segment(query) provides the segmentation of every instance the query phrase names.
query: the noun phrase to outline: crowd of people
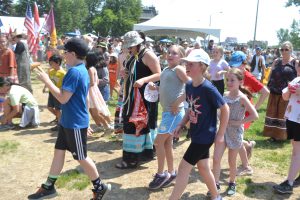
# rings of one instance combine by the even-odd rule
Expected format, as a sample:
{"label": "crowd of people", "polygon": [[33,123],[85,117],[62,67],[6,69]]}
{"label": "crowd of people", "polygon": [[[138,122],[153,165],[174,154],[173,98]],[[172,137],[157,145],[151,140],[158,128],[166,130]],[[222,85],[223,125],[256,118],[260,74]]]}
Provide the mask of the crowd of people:
{"label": "crowd of people", "polygon": [[[87,156],[87,137],[95,131],[114,132],[122,135],[123,149],[121,161],[114,166],[119,169],[137,168],[141,163],[157,158],[157,169],[153,178],[149,182],[149,189],[154,190],[170,186],[175,181],[175,185],[169,200],[179,200],[187,185],[190,172],[195,165],[208,189],[207,196],[214,200],[220,200],[220,172],[222,168],[221,162],[225,149],[228,148],[229,178],[226,194],[232,197],[236,192],[236,176],[253,175],[253,169],[249,162],[256,141],[244,141],[244,134],[254,120],[258,119],[258,112],[264,101],[268,101],[264,127],[262,133],[272,141],[291,140],[293,150],[287,180],[274,186],[274,190],[282,194],[293,192],[293,186],[300,185],[300,151],[300,69],[298,59],[293,56],[293,45],[288,41],[284,42],[276,52],[268,48],[264,54],[262,47],[256,47],[252,53],[245,45],[229,53],[221,46],[215,45],[213,39],[205,49],[198,43],[190,45],[185,40],[178,44],[162,44],[153,46],[146,42],[145,34],[130,30],[121,38],[109,39],[103,38],[93,39],[87,35],[81,38],[61,38],[57,48],[48,48],[46,55],[50,67],[46,72],[38,65],[34,70],[38,77],[45,85],[43,92],[49,90],[48,109],[54,115],[56,124],[51,130],[58,132],[53,159],[48,178],[41,186],[38,191],[28,196],[29,199],[38,199],[51,196],[56,194],[55,183],[63,168],[66,151],[70,151],[74,159],[78,161],[90,179],[94,187],[92,191],[94,200],[102,199],[112,186],[103,182],[92,159]],[[26,42],[23,35],[16,35],[10,38],[0,35],[0,88],[2,117],[0,130],[19,129],[29,127],[38,127],[40,122],[38,104],[33,95],[30,78],[32,63]],[[188,147],[178,167],[174,165],[173,143],[178,141],[182,129],[186,129],[191,142]],[[108,103],[113,97],[113,91],[118,95],[118,101],[113,118],[108,108]],[[210,148],[214,145],[212,170],[210,166]],[[90,129],[90,115],[98,127],[94,130]],[[162,108],[161,121],[157,124],[159,102]],[[243,166],[237,169],[237,158],[239,154]],[[18,126],[13,125],[13,118],[21,118]]]}

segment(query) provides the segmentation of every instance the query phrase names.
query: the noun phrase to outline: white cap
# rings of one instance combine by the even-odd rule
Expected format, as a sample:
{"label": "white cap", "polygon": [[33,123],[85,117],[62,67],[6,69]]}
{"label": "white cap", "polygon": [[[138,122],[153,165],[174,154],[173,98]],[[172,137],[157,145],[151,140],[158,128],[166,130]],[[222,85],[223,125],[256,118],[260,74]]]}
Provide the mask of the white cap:
{"label": "white cap", "polygon": [[210,63],[210,58],[208,54],[202,49],[195,49],[191,51],[187,57],[181,59],[188,62],[201,62],[207,65],[211,64]]}

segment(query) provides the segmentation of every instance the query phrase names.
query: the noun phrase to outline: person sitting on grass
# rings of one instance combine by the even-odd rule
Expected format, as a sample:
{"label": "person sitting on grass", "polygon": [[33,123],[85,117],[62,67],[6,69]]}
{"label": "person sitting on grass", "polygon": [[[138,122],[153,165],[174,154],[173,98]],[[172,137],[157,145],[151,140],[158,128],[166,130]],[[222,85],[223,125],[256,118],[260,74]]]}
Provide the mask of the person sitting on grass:
{"label": "person sitting on grass", "polygon": [[[61,88],[63,79],[66,73],[66,72],[61,66],[62,61],[62,57],[58,55],[55,54],[49,58],[49,63],[51,67],[48,73],[51,80],[58,88]],[[53,96],[51,92],[49,92],[48,101],[48,110],[54,115],[55,115],[57,123],[55,127],[51,128],[52,131],[58,131],[59,123],[61,115],[61,103]]]}
{"label": "person sitting on grass", "polygon": [[12,83],[11,78],[6,78],[0,77],[0,93],[7,93],[6,98],[4,102],[4,113],[1,119],[1,124],[0,130],[9,130],[15,128],[12,122],[13,118],[21,118],[20,125],[19,123],[19,128],[24,128],[29,126],[36,127],[40,124],[38,103],[30,92],[30,91],[23,87],[19,85]]}

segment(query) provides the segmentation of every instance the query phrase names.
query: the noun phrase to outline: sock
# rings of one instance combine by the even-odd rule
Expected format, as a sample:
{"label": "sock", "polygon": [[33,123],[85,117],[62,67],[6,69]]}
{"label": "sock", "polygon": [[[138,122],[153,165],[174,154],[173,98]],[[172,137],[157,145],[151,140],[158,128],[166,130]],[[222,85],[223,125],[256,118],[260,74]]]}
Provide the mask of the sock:
{"label": "sock", "polygon": [[54,187],[54,185],[58,177],[58,176],[49,175],[45,183],[43,184],[42,185],[43,188],[49,190],[53,189]]}
{"label": "sock", "polygon": [[156,173],[161,177],[163,177],[167,175],[163,172],[164,173]]}
{"label": "sock", "polygon": [[102,190],[102,183],[99,176],[97,179],[91,181],[94,187],[95,191],[98,191]]}
{"label": "sock", "polygon": [[171,171],[173,172],[169,172],[170,175],[175,176],[176,174],[176,170]]}
{"label": "sock", "polygon": [[292,181],[288,180],[289,185],[292,186],[293,186],[293,182],[295,181]]}

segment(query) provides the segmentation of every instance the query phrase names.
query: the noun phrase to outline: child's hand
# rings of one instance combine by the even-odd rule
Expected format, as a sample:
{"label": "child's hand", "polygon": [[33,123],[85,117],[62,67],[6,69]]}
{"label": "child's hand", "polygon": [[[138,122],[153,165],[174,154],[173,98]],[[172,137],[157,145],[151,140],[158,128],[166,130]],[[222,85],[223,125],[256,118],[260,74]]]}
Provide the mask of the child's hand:
{"label": "child's hand", "polygon": [[172,104],[171,107],[171,111],[173,115],[176,115],[179,111],[179,109],[177,105],[176,104]]}
{"label": "child's hand", "polygon": [[44,93],[48,92],[47,91],[46,87],[44,87],[42,92]]}
{"label": "child's hand", "polygon": [[173,133],[173,137],[175,138],[179,138],[182,127],[181,126],[177,126]]}
{"label": "child's hand", "polygon": [[91,127],[88,127],[87,131],[87,135],[90,136],[92,136],[94,131],[93,130]]}
{"label": "child's hand", "polygon": [[151,82],[147,83],[149,84],[149,89],[152,90],[157,90],[157,87],[155,83]]}

